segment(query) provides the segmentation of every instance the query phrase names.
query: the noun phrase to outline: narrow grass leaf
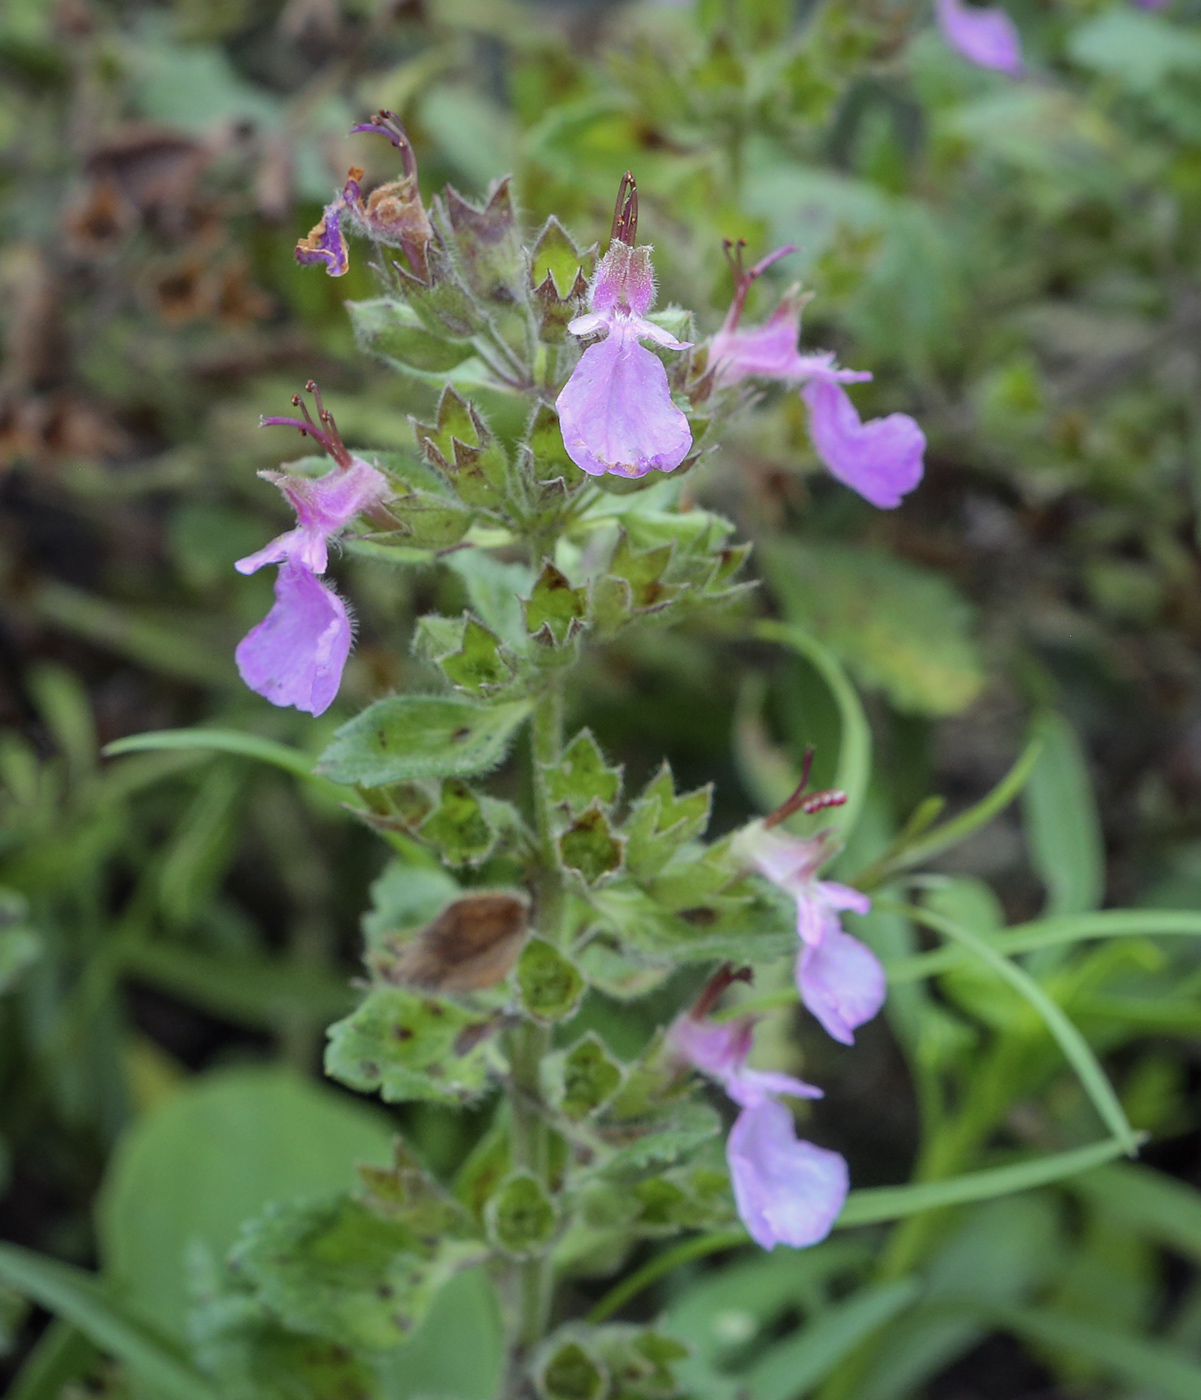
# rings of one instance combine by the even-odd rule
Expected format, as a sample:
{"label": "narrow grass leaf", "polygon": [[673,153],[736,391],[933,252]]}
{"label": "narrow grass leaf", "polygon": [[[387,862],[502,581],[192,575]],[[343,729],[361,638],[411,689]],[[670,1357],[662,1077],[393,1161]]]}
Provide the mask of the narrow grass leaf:
{"label": "narrow grass leaf", "polygon": [[69,1322],[101,1349],[131,1367],[162,1400],[220,1400],[219,1394],[173,1345],[128,1313],[108,1295],[98,1279],[84,1271],[12,1245],[0,1244],[0,1282]]}
{"label": "narrow grass leaf", "polygon": [[1074,1070],[1098,1113],[1115,1138],[1123,1142],[1131,1156],[1137,1149],[1138,1139],[1103,1068],[1085,1038],[1062,1009],[1030,974],[999,952],[993,943],[953,921],[921,908],[912,906],[907,912],[915,919],[967,948],[1024,998],[1040,1017]]}

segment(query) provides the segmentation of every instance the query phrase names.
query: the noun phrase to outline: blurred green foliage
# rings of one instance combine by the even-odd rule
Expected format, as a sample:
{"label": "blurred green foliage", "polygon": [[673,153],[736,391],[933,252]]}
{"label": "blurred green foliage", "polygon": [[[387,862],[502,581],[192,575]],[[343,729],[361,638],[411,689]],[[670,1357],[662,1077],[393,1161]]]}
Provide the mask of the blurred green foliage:
{"label": "blurred green foliage", "polygon": [[[301,1345],[258,1300],[219,1292],[213,1271],[238,1232],[283,1196],[350,1187],[356,1161],[387,1161],[388,1119],[309,1085],[325,1025],[350,1011],[365,888],[374,879],[376,920],[391,896],[378,845],[323,788],[235,754],[185,750],[100,759],[102,744],[147,729],[216,725],[316,756],[340,721],[453,652],[399,661],[420,612],[455,614],[487,584],[445,569],[383,570],[361,546],[336,565],[359,612],[359,642],[338,707],[318,723],[269,708],[238,685],[231,650],[270,594],[231,568],[280,518],[273,491],[253,475],[296,448],[255,425],[316,374],[350,439],[386,451],[413,443],[409,418],[437,423],[436,387],[362,359],[342,299],[371,303],[363,266],[338,283],[294,267],[290,251],[352,163],[387,178],[387,150],[346,130],[381,104],[399,112],[420,154],[423,184],[478,194],[510,168],[528,227],[555,213],[582,247],[604,232],[617,177],[634,167],[663,294],[714,328],[731,294],[720,240],[801,245],[781,271],[815,291],[805,338],[874,373],[864,412],[912,411],[930,437],[927,480],[897,513],[874,513],[812,469],[797,402],[768,404],[706,466],[700,492],[757,544],[763,610],[804,626],[865,691],[876,759],[844,873],[870,868],[929,792],[965,806],[999,781],[1021,747],[1025,711],[1053,707],[1022,801],[942,858],[918,911],[982,937],[1040,915],[1087,919],[1106,901],[1153,910],[1201,910],[1201,636],[1197,512],[1201,463],[1201,6],[1186,0],[1156,14],[1113,0],[1013,4],[1035,75],[1019,85],[969,68],[900,0],[715,0],[622,6],[483,0],[8,0],[1,17],[0,699],[0,1157],[5,1235],[69,1263],[34,1277],[23,1254],[0,1259],[0,1334],[22,1365],[16,1400],[66,1395],[81,1376],[102,1394],[207,1394],[187,1349],[235,1396],[491,1396],[501,1362],[494,1300],[481,1276],[467,1271],[436,1296],[416,1336],[369,1367],[326,1339]],[[839,1235],[814,1250],[683,1264],[631,1307],[694,1349],[674,1367],[688,1395],[782,1400],[1026,1394],[1055,1380],[1079,1395],[1201,1395],[1201,1163],[1194,1046],[1201,1029],[1201,966],[1194,941],[1148,915],[1091,944],[1012,945],[1023,968],[1105,1058],[1132,1124],[1155,1136],[1142,1165],[1104,1166],[1057,1186]],[[1021,991],[964,962],[927,981],[894,977],[887,1032],[865,1035],[846,1066],[804,1032],[805,1063],[830,1089],[813,1122],[865,1186],[947,1176],[1093,1140],[1088,1099]],[[778,799],[809,741],[824,783],[854,724],[815,658],[751,638],[743,619],[623,637],[587,658],[570,703],[638,790],[667,752],[683,792],[713,779],[719,829]],[[562,1071],[583,1117],[610,1099],[616,1058],[637,1055],[668,1003],[590,997],[573,1023],[596,1053]],[[426,1166],[468,1204],[508,1169],[489,1157],[483,1118],[425,1104],[401,1112]],[[545,1359],[548,1393],[582,1394],[635,1343],[613,1332],[608,1361],[567,1338]],[[919,917],[881,902],[863,926],[879,952],[897,964],[922,948]],[[779,1010],[760,1032],[778,1058],[795,1055],[794,1013]],[[582,1266],[574,1300],[583,1312],[602,1290]],[[43,1331],[16,1295],[50,1306],[60,1318]],[[498,434],[517,430],[501,398],[485,404]],[[469,840],[444,787],[446,840]],[[103,1294],[73,1266],[99,1264],[112,1287]],[[608,858],[581,830],[580,865]],[[580,782],[608,783],[579,751]]]}

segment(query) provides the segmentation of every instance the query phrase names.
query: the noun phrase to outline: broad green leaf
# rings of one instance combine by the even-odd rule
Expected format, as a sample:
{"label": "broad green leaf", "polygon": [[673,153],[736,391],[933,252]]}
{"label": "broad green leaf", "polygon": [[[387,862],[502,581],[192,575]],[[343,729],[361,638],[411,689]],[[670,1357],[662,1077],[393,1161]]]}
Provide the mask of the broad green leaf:
{"label": "broad green leaf", "polygon": [[487,1014],[471,1013],[458,1003],[398,987],[376,987],[351,1015],[331,1026],[325,1060],[326,1074],[361,1092],[379,1092],[388,1103],[416,1100],[457,1103],[477,1098],[487,1086],[489,1062],[486,1034],[491,1022]]}
{"label": "broad green leaf", "polygon": [[472,344],[434,334],[407,304],[383,297],[359,302],[345,302],[360,347],[397,369],[439,374],[456,366],[475,353]]}
{"label": "broad green leaf", "polygon": [[403,1341],[423,1317],[440,1287],[456,1270],[480,1259],[482,1245],[444,1234],[418,1234],[403,1220],[385,1219],[349,1196],[275,1203],[245,1228],[229,1259],[234,1272],[249,1281],[269,1308],[291,1329],[366,1350],[385,1350]]}
{"label": "broad green leaf", "polygon": [[513,702],[491,707],[478,706],[463,700],[421,695],[402,695],[378,701],[339,729],[318,762],[318,771],[335,782],[373,787],[431,777],[467,776],[490,770],[502,761],[515,733],[531,709],[531,702]]}
{"label": "broad green leaf", "polygon": [[166,1400],[220,1400],[219,1391],[188,1363],[177,1344],[167,1339],[113,1298],[96,1277],[76,1268],[9,1244],[0,1244],[0,1283],[29,1298],[86,1334],[97,1348],[118,1358]]}
{"label": "broad green leaf", "polygon": [[984,685],[984,672],[972,634],[971,609],[944,577],[876,551],[826,543],[773,543],[764,552],[764,568],[789,622],[798,624],[840,656],[864,686],[882,690],[900,710],[939,716],[959,713],[969,705]]}
{"label": "broad green leaf", "polygon": [[1141,1394],[1154,1395],[1159,1400],[1195,1400],[1201,1393],[1201,1366],[1193,1354],[1158,1338],[1149,1339],[1105,1325],[1040,1308],[1025,1310],[1005,1310],[992,1315],[996,1323],[1043,1347],[1084,1358]]}
{"label": "broad green leaf", "polygon": [[1201,74],[1201,37],[1194,31],[1163,17],[1124,7],[1115,7],[1096,15],[1073,30],[1068,41],[1068,51],[1075,62],[1133,91],[1150,92],[1172,74]]}
{"label": "broad green leaf", "polygon": [[219,1260],[234,1242],[242,1223],[274,1199],[351,1187],[357,1162],[382,1162],[390,1159],[392,1132],[384,1116],[281,1069],[237,1069],[200,1076],[174,1092],[157,1113],[138,1121],[118,1146],[102,1187],[97,1219],[102,1263],[133,1304],[169,1333],[182,1336],[187,1308],[186,1257],[199,1246],[213,1260]]}
{"label": "broad green leaf", "polygon": [[1104,841],[1086,758],[1072,726],[1061,715],[1049,714],[1039,722],[1043,740],[1042,748],[1022,795],[1026,831],[1032,863],[1048,892],[1046,914],[1051,916],[1084,913],[1099,907],[1104,893]]}
{"label": "broad green leaf", "polygon": [[494,1400],[500,1391],[504,1351],[504,1337],[497,1293],[484,1269],[471,1269],[455,1274],[438,1293],[412,1339],[379,1359],[377,1367],[382,1379],[380,1400],[427,1400],[431,1397],[452,1397],[456,1400]]}

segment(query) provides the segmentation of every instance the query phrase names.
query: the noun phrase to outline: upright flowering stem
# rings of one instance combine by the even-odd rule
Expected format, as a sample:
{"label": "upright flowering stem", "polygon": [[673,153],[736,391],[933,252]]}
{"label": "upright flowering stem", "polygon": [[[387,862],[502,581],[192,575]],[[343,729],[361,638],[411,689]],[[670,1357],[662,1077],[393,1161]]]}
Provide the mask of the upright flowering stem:
{"label": "upright flowering stem", "polygon": [[[564,889],[555,849],[551,799],[545,775],[561,760],[563,726],[561,685],[555,676],[534,709],[531,742],[536,826],[539,849],[536,918],[538,930],[549,942],[558,943],[561,935]],[[508,1032],[506,1048],[509,1060],[510,1146],[513,1169],[525,1169],[546,1185],[549,1181],[549,1133],[542,1096],[540,1066],[551,1048],[551,1030],[528,1020]],[[514,1329],[510,1354],[516,1378],[521,1374],[531,1352],[547,1332],[553,1295],[553,1268],[549,1258],[544,1255],[514,1263],[511,1270],[510,1325]],[[515,1393],[521,1381],[514,1379]]]}

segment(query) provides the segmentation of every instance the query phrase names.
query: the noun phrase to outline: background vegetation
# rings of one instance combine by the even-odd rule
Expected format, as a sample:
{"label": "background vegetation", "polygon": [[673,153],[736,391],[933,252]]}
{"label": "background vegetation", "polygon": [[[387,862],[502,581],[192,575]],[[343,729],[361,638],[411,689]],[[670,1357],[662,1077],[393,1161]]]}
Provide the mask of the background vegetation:
{"label": "background vegetation", "polygon": [[[1201,631],[1196,512],[1201,473],[1201,4],[1187,0],[1154,14],[1115,0],[1011,0],[1033,71],[1020,83],[968,67],[910,3],[731,0],[628,6],[424,0],[8,0],[0,14],[3,373],[0,379],[0,1166],[4,1238],[103,1272],[169,1334],[186,1335],[185,1247],[195,1283],[268,1199],[343,1184],[349,1159],[380,1155],[389,1116],[317,1082],[324,1027],[351,1006],[368,888],[383,870],[379,846],[337,803],[265,765],[190,751],[102,760],[103,744],[138,731],[210,722],[318,752],[337,723],[376,694],[420,677],[394,660],[420,611],[457,606],[443,574],[336,565],[359,612],[359,641],[338,706],[321,720],[269,708],[237,681],[232,647],[269,604],[270,583],[232,570],[283,518],[255,471],[287,455],[256,423],[314,374],[349,440],[382,448],[409,439],[408,415],[428,416],[433,393],[358,356],[342,300],[371,294],[363,268],[338,281],[295,268],[291,250],[351,163],[390,178],[387,146],[344,133],[380,105],[399,112],[421,157],[422,184],[478,194],[510,168],[530,227],[556,212],[584,244],[606,229],[617,177],[634,168],[663,291],[714,329],[731,294],[721,238],[801,245],[788,270],[815,292],[806,339],[877,375],[860,400],[867,413],[911,411],[929,435],[926,481],[898,512],[878,513],[812,469],[796,400],[756,417],[707,469],[702,495],[755,541],[761,612],[801,623],[841,660],[866,696],[876,773],[851,869],[873,858],[930,792],[959,809],[985,795],[1022,752],[1030,714],[1050,709],[1022,798],[939,863],[926,908],[985,934],[1044,914],[1201,909]],[[1152,1136],[1137,1165],[1105,1167],[1055,1187],[843,1235],[808,1253],[734,1251],[666,1273],[626,1314],[665,1317],[697,1353],[680,1371],[695,1396],[841,1400],[1201,1395],[1201,1132],[1197,1103],[1201,966],[1196,939],[1152,934],[1134,916],[1120,938],[1032,954],[1026,965],[1103,1056],[1132,1123]],[[1087,1099],[1037,1017],[990,979],[960,971],[895,987],[888,1016],[838,1054],[785,1010],[764,1029],[827,1088],[812,1135],[847,1154],[857,1186],[901,1183],[918,1164],[933,1177],[1006,1161],[1015,1148],[1069,1149],[1096,1137]],[[817,781],[832,781],[840,715],[813,667],[752,635],[746,613],[726,625],[624,638],[596,654],[569,703],[639,786],[667,753],[681,789],[716,780],[719,832],[780,800],[806,742],[817,745]],[[487,1400],[496,1372],[488,1301],[457,1285],[398,1361],[386,1394]],[[125,1367],[12,1292],[1,1300],[14,1396],[128,1392]],[[425,1162],[449,1182],[466,1162],[480,1124],[429,1106],[399,1115]],[[618,1053],[638,1046],[664,1010],[652,1001],[585,1009]],[[882,949],[924,946],[913,923],[882,912],[873,937]],[[580,1278],[581,1310],[605,1284]]]}

